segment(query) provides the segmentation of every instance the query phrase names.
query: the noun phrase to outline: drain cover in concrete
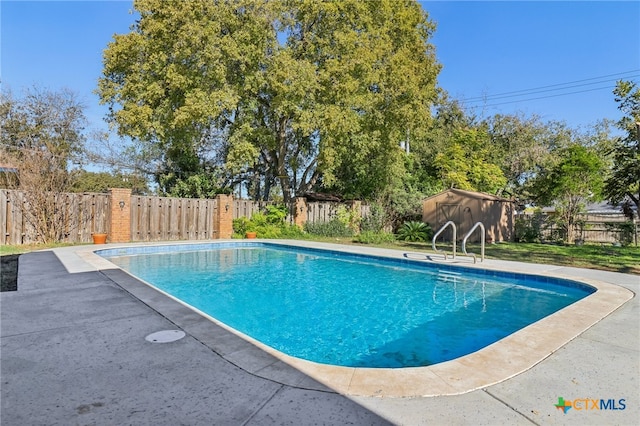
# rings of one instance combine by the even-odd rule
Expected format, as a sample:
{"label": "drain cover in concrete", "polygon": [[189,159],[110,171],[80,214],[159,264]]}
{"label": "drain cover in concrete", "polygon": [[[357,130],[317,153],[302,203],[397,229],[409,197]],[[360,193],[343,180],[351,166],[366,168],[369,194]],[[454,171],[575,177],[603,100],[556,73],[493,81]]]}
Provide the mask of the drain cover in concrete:
{"label": "drain cover in concrete", "polygon": [[145,340],[155,343],[167,343],[176,341],[185,337],[185,332],[180,330],[162,330],[164,331],[159,331],[146,336]]}

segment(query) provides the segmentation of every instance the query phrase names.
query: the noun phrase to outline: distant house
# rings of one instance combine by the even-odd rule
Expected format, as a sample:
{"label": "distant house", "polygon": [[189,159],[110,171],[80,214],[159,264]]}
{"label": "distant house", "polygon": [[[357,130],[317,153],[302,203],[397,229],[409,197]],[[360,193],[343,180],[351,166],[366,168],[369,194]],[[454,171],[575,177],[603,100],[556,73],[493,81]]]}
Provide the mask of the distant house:
{"label": "distant house", "polygon": [[[587,222],[623,222],[629,220],[624,214],[621,205],[613,205],[607,202],[601,202],[599,203],[591,203],[586,205],[584,212],[581,218]],[[548,216],[552,216],[556,215],[556,209],[553,207],[544,207],[540,210]]]}
{"label": "distant house", "polygon": [[[487,242],[513,241],[516,204],[511,200],[484,193],[461,190],[452,188],[423,200],[422,221],[428,223],[435,232],[448,221],[453,221],[457,228],[457,239],[462,239],[467,232],[471,229],[476,222],[482,222],[486,230],[486,236]],[[479,241],[479,231],[470,237],[469,241]],[[446,230],[449,240],[452,235]]]}
{"label": "distant house", "polygon": [[[619,205],[613,205],[606,202],[587,204],[583,212],[580,216],[581,223],[577,228],[578,235],[576,240],[593,243],[623,243],[633,241],[638,241],[638,233],[640,228],[636,225],[632,228],[624,228],[630,220],[628,216],[624,214],[623,202]],[[543,237],[553,239],[554,233],[558,228],[552,221],[547,221],[547,225],[543,230]],[[540,211],[552,220],[557,214],[555,207],[543,207]],[[628,214],[637,217],[635,206],[629,202],[628,205]]]}

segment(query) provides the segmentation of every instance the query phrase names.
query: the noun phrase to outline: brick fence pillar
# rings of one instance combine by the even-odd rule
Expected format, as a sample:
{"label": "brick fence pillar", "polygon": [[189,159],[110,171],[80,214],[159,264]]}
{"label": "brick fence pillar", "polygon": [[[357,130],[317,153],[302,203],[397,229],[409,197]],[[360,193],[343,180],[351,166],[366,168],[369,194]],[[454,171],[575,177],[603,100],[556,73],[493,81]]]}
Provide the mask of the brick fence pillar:
{"label": "brick fence pillar", "polygon": [[221,239],[226,239],[231,238],[233,231],[233,195],[223,195],[221,194],[216,197],[217,203],[217,212],[214,219],[216,222],[213,227],[218,231],[214,238]]}
{"label": "brick fence pillar", "polygon": [[119,188],[111,188],[109,191],[110,214],[108,242],[114,243],[131,241],[131,189]]}
{"label": "brick fence pillar", "polygon": [[306,197],[295,197],[295,204],[294,221],[295,225],[302,229],[303,229],[305,224],[307,220],[307,213],[308,209]]}

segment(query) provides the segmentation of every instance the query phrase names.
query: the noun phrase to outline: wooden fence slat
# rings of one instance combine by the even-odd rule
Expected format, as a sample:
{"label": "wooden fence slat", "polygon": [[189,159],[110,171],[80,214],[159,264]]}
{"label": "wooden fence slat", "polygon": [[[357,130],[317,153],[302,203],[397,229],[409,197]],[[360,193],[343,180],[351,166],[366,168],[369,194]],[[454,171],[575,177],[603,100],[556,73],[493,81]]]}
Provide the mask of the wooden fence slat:
{"label": "wooden fence slat", "polygon": [[187,199],[180,199],[179,209],[179,213],[178,234],[178,239],[182,240],[183,239],[187,239],[187,221],[188,216]]}
{"label": "wooden fence slat", "polygon": [[149,197],[149,241],[158,241],[162,239],[160,233],[161,232],[159,220],[160,220],[160,197]]}
{"label": "wooden fence slat", "polygon": [[204,240],[208,238],[209,232],[207,218],[207,213],[209,205],[208,200],[202,199],[200,203],[198,214],[197,225],[197,240]]}
{"label": "wooden fence slat", "polygon": [[131,232],[131,241],[140,241],[140,227],[139,225],[140,221],[141,197],[139,196],[132,196],[131,201],[131,216],[130,220]]}
{"label": "wooden fence slat", "polygon": [[0,190],[0,244],[4,245],[7,244],[7,235],[8,237],[7,228],[7,211],[8,207],[7,192],[6,190]]}
{"label": "wooden fence slat", "polygon": [[198,207],[198,200],[190,199],[187,200],[188,210],[188,233],[186,239],[191,240],[195,240],[196,238],[195,227],[197,219]]}
{"label": "wooden fence slat", "polygon": [[170,199],[169,212],[169,216],[168,223],[170,224],[168,230],[169,236],[169,240],[177,240],[179,237],[179,231],[178,233],[180,217],[179,212],[179,204],[178,200],[174,199]]}
{"label": "wooden fence slat", "polygon": [[23,218],[24,214],[23,213],[24,198],[22,192],[14,192],[11,197],[10,214],[10,226],[11,244],[24,244],[23,233],[23,225],[24,223]]}

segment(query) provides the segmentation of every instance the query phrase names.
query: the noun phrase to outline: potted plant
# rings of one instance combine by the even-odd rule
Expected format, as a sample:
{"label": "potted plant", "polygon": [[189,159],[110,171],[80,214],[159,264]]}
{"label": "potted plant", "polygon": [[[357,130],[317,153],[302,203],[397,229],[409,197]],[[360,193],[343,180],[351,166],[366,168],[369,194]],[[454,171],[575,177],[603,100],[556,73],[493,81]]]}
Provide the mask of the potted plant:
{"label": "potted plant", "polygon": [[107,235],[106,233],[93,233],[92,236],[94,245],[95,244],[104,244],[106,243]]}
{"label": "potted plant", "polygon": [[257,232],[253,231],[247,231],[245,235],[247,239],[255,239],[257,236]]}

